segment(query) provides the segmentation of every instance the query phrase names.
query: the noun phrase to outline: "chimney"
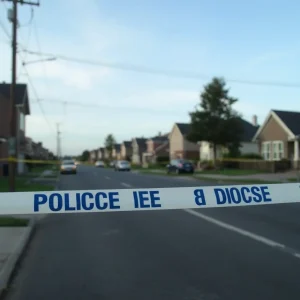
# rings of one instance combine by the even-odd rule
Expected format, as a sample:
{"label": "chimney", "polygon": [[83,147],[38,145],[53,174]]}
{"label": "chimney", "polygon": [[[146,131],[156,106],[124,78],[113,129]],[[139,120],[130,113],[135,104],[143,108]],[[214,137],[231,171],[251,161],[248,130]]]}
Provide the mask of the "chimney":
{"label": "chimney", "polygon": [[252,122],[253,126],[257,126],[257,115],[253,115],[252,120]]}

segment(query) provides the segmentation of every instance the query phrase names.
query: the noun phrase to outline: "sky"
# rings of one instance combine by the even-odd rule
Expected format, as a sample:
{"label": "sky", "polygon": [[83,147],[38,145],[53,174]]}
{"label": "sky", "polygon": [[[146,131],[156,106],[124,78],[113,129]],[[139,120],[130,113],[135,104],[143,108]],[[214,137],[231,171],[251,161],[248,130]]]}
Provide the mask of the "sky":
{"label": "sky", "polygon": [[[106,135],[112,133],[118,142],[142,136],[149,137],[170,131],[175,122],[189,122],[189,114],[200,101],[199,96],[204,86],[215,76],[225,77],[231,95],[239,99],[235,107],[249,122],[254,114],[258,116],[258,122],[262,124],[270,109],[276,109],[300,111],[300,41],[298,37],[300,1],[290,0],[288,5],[282,0],[254,0],[250,1],[228,0],[187,0],[183,1],[165,0],[85,0],[40,0],[40,6],[34,7],[19,4],[18,15],[19,24],[18,35],[19,50],[18,61],[18,83],[28,83],[31,114],[26,117],[26,134],[56,153],[56,123],[60,124],[63,154],[77,155],[86,149],[91,150],[103,146]],[[0,8],[0,34],[0,81],[11,82],[11,48],[6,31],[11,35],[11,25],[7,19],[7,10],[12,3],[0,1]],[[165,74],[130,71],[112,68],[112,64],[141,67],[141,69],[162,70]],[[46,62],[43,57],[25,53],[22,49],[53,54],[56,60]],[[288,87],[280,85],[250,84],[252,82],[299,83],[299,87]],[[58,57],[63,56],[93,61],[89,64],[64,60]],[[236,81],[245,81],[249,83],[240,83]],[[195,76],[184,76],[189,73]]]}

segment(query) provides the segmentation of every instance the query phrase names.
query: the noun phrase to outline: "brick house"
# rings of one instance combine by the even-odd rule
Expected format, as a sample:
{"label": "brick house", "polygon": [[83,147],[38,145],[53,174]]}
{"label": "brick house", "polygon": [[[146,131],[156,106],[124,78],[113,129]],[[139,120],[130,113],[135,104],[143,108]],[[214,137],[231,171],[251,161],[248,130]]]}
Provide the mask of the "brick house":
{"label": "brick house", "polygon": [[141,165],[142,163],[142,157],[147,148],[147,143],[146,145],[147,139],[145,138],[133,138],[132,141],[132,163],[135,164]]}
{"label": "brick house", "polygon": [[[0,86],[0,159],[9,158],[8,140],[10,136],[10,121],[12,114],[15,114],[16,120],[16,125],[17,129],[16,136],[18,152],[18,159],[24,159],[26,150],[26,137],[25,139],[26,128],[25,124],[26,116],[30,114],[30,109],[29,102],[27,84],[17,84],[15,92],[15,108],[12,112],[10,100],[10,94],[11,84],[1,83]],[[18,162],[17,169],[18,173],[23,173],[25,170],[25,164],[22,162]],[[0,172],[1,176],[3,173],[3,169],[8,162],[2,162],[2,167]]]}
{"label": "brick house", "polygon": [[276,110],[271,110],[267,116],[264,122],[260,127],[253,138],[253,141],[257,141],[259,146],[259,151],[266,161],[278,161],[284,159],[292,161],[295,168],[300,166],[299,162],[300,158],[299,152],[300,124],[300,112]]}
{"label": "brick house", "polygon": [[199,146],[197,143],[193,143],[187,140],[186,136],[189,132],[190,128],[190,124],[186,123],[175,123],[169,135],[169,143],[170,147],[169,152],[169,156],[170,160],[173,159],[180,158],[194,160],[199,160]]}
{"label": "brick house", "polygon": [[121,145],[121,159],[122,159],[126,160],[131,161],[132,155],[132,141],[123,141],[123,143]]}
{"label": "brick house", "polygon": [[146,141],[147,148],[145,152],[143,154],[143,164],[151,163],[154,164],[156,163],[158,158],[168,158],[165,160],[168,160],[169,156],[169,133],[163,135],[160,133],[156,136],[151,138]]}

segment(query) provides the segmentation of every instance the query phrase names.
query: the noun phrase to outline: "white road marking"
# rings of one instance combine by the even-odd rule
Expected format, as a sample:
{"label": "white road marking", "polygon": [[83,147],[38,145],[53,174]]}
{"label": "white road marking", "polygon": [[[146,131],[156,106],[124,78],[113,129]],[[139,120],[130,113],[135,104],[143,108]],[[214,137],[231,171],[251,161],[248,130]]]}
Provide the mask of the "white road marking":
{"label": "white road marking", "polygon": [[209,222],[218,226],[226,229],[247,237],[254,240],[262,243],[271,247],[273,247],[290,254],[299,259],[300,259],[300,252],[299,252],[284,245],[280,243],[276,242],[272,240],[256,234],[240,228],[234,226],[211,217],[205,215],[199,212],[197,212],[191,209],[184,209],[184,211],[190,214]]}
{"label": "white road marking", "polygon": [[105,177],[108,181],[110,178],[111,177],[105,176]]}
{"label": "white road marking", "polygon": [[129,188],[132,187],[131,185],[123,182],[121,182],[121,186],[122,185]]}

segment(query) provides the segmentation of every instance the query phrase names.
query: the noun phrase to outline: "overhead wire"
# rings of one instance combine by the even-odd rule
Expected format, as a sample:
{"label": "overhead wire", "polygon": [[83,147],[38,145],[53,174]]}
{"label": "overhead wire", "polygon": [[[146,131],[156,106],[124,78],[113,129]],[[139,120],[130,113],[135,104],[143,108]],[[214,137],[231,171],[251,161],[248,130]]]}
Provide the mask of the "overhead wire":
{"label": "overhead wire", "polygon": [[[37,102],[45,120],[51,129],[53,129],[53,127],[51,125],[51,124],[46,116],[45,112],[41,103],[39,100],[38,94],[33,83],[29,74],[26,67],[25,66],[23,57],[21,53],[20,52],[16,53],[21,57],[21,59],[26,76],[27,76],[28,82],[29,83],[34,94],[37,99],[36,103]],[[11,42],[11,36],[5,26],[1,21],[0,24],[4,25],[2,26],[1,27]],[[22,49],[24,49],[23,46]]]}
{"label": "overhead wire", "polygon": [[[107,68],[117,69],[123,71],[129,71],[148,74],[165,76],[169,77],[186,79],[205,80],[209,80],[214,76],[210,76],[203,74],[195,72],[179,70],[168,70],[153,68],[146,66],[138,65],[123,63],[114,63],[101,61],[82,58],[73,57],[59,54],[47,53],[25,49],[23,51],[33,55],[51,57],[55,57],[55,58],[76,63],[101,66]],[[267,86],[282,87],[287,87],[300,88],[300,82],[289,82],[271,81],[245,80],[226,78],[226,81],[238,84],[253,85]]]}

